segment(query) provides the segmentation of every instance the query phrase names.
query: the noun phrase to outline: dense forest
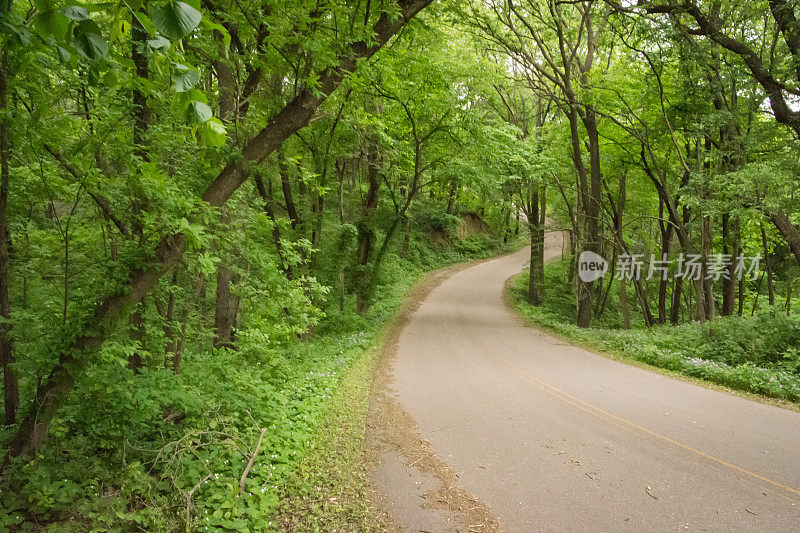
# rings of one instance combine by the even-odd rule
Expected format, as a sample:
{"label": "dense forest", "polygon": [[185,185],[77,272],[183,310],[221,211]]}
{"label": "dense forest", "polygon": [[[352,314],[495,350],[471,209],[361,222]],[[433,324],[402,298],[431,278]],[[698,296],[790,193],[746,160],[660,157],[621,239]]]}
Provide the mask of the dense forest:
{"label": "dense forest", "polygon": [[[551,329],[646,362],[733,387],[793,401],[800,401],[800,319],[796,313],[800,260],[798,189],[800,114],[800,4],[795,0],[652,0],[640,2],[527,0],[135,1],[3,0],[0,23],[0,361],[4,370],[0,527],[39,530],[317,529],[329,521],[350,530],[370,527],[368,504],[295,506],[317,490],[303,467],[320,448],[310,445],[334,403],[350,401],[336,394],[346,375],[375,344],[409,288],[425,271],[530,245],[531,269],[511,287],[518,309]],[[587,282],[579,273],[585,251],[607,259],[609,275]],[[544,264],[545,230],[567,234],[563,260]],[[674,275],[687,258],[694,260],[696,276]]]}

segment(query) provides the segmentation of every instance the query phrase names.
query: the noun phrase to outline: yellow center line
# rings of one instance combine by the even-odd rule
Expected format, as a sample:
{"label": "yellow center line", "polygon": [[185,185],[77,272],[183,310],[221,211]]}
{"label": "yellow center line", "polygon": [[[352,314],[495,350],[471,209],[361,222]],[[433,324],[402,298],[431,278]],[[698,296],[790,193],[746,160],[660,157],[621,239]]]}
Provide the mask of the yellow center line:
{"label": "yellow center line", "polygon": [[[775,481],[692,447],[618,416],[574,396],[532,375],[508,361],[501,356],[499,359],[506,365],[522,375],[530,383],[544,391],[587,413],[602,419],[606,417],[607,421],[618,427],[631,428],[669,443],[746,475],[782,489],[792,494],[800,496],[800,490],[791,487]],[[784,497],[794,502],[795,499]]]}

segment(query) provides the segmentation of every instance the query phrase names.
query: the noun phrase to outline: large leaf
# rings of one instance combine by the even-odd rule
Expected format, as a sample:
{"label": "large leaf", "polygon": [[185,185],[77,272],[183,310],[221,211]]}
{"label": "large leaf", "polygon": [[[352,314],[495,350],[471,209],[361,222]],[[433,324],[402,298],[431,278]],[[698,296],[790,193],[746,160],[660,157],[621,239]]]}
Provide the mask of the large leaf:
{"label": "large leaf", "polygon": [[202,15],[198,10],[183,2],[179,1],[174,1],[155,7],[150,10],[150,17],[157,30],[164,36],[172,40],[177,40],[181,39],[193,31],[199,24],[202,19]]}
{"label": "large leaf", "polygon": [[189,90],[200,81],[200,75],[199,71],[190,68],[184,65],[176,63],[174,66],[175,70],[172,76],[172,87],[177,92],[185,92]]}
{"label": "large leaf", "polygon": [[49,41],[51,36],[57,41],[64,39],[67,35],[69,24],[69,19],[58,11],[51,10],[39,13],[33,20],[35,30],[45,41]]}
{"label": "large leaf", "polygon": [[203,123],[209,120],[214,115],[211,109],[207,104],[196,101],[190,101],[185,114],[188,122],[194,124]]}
{"label": "large leaf", "polygon": [[108,52],[109,46],[106,40],[98,34],[91,32],[77,32],[73,40],[73,45],[78,53],[85,58],[93,61],[106,56]]}
{"label": "large leaf", "polygon": [[69,6],[61,10],[64,15],[70,19],[77,21],[89,20],[90,16],[88,10],[80,6],[75,5]]}
{"label": "large leaf", "polygon": [[170,41],[164,37],[159,35],[155,38],[147,40],[147,46],[154,50],[160,50],[166,52],[170,47]]}
{"label": "large leaf", "polygon": [[214,116],[204,123],[200,131],[201,139],[205,145],[215,147],[224,146],[226,139],[226,130],[224,124]]}

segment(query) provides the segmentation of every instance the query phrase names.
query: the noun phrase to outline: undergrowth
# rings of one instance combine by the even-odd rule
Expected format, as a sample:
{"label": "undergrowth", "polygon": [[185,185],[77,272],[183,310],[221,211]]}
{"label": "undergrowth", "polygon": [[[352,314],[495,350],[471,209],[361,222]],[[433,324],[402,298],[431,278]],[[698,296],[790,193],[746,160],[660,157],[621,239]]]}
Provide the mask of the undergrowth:
{"label": "undergrowth", "polygon": [[[414,233],[403,258],[398,250],[387,255],[368,313],[356,316],[352,296],[341,302],[331,293],[322,318],[309,337],[286,343],[250,340],[246,350],[186,351],[179,375],[165,369],[147,368],[134,377],[120,356],[118,366],[99,360],[86,375],[92,378],[77,382],[68,404],[53,422],[51,439],[34,460],[6,468],[0,487],[0,531],[117,531],[236,530],[240,531],[345,529],[364,530],[371,522],[366,497],[363,443],[367,401],[379,334],[413,285],[425,272],[467,259],[488,257],[517,244],[504,245],[488,234],[436,244],[422,231]],[[114,350],[111,342],[99,356]],[[337,494],[321,500],[319,494]]]}

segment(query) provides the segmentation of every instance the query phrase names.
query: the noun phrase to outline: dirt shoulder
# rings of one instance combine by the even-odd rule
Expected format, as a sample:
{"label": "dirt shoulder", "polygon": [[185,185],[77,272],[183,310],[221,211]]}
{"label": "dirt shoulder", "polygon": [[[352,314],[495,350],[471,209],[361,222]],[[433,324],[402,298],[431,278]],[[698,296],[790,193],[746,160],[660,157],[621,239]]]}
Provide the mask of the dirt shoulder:
{"label": "dirt shoulder", "polygon": [[[483,502],[458,487],[459,477],[443,460],[436,456],[429,443],[419,435],[416,422],[399,404],[392,388],[393,378],[393,364],[397,356],[397,347],[401,332],[411,316],[431,292],[452,275],[483,262],[476,260],[452,266],[429,274],[416,285],[388,329],[382,347],[373,384],[369,412],[366,424],[366,453],[370,474],[372,499],[382,525],[390,531],[498,531],[499,527],[491,509]],[[377,486],[391,487],[392,495],[391,502]]]}

